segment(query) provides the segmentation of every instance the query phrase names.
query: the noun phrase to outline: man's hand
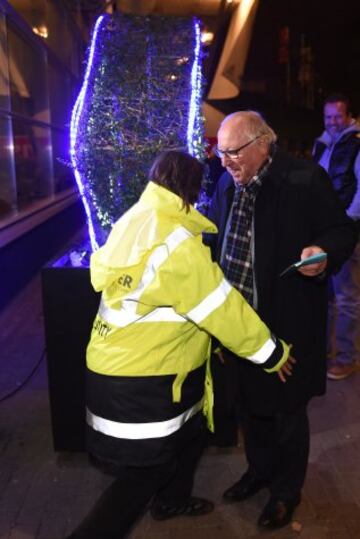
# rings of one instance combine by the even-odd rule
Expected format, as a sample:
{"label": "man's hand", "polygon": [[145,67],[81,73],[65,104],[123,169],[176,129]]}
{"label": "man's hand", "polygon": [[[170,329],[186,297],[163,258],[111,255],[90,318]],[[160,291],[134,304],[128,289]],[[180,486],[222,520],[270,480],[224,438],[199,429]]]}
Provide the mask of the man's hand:
{"label": "man's hand", "polygon": [[295,365],[296,361],[293,357],[289,356],[286,362],[280,369],[277,373],[281,381],[284,383],[286,382],[286,376],[291,376],[292,374],[293,366]]}
{"label": "man's hand", "polygon": [[[327,257],[324,261],[312,264],[307,265],[300,268],[298,270],[303,276],[311,277],[319,275],[326,269],[327,263]],[[317,246],[309,246],[304,248],[301,254],[301,260],[302,260],[316,254],[325,253],[323,249]]]}

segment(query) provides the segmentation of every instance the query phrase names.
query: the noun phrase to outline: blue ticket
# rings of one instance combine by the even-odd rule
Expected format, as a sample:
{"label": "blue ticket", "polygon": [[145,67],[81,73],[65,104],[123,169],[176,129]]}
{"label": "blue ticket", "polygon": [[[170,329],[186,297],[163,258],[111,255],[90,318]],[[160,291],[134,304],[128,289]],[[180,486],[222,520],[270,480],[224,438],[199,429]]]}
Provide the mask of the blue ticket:
{"label": "blue ticket", "polygon": [[298,269],[304,266],[324,261],[326,259],[327,255],[326,253],[319,253],[313,255],[309,257],[298,261],[292,264],[283,271],[280,275],[280,277],[282,277],[290,273],[294,272]]}

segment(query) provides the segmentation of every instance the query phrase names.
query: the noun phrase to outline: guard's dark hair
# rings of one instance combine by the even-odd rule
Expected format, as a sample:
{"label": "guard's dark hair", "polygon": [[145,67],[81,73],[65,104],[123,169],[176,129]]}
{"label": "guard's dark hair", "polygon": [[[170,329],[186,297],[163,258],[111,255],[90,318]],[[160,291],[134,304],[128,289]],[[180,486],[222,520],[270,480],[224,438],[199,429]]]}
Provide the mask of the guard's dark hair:
{"label": "guard's dark hair", "polygon": [[195,203],[198,197],[204,171],[204,166],[201,162],[184,151],[174,150],[165,150],[158,155],[151,168],[149,174],[149,180],[171,191],[180,197],[187,212],[190,210],[190,205]]}
{"label": "guard's dark hair", "polygon": [[350,106],[350,101],[348,97],[344,94],[340,93],[331,93],[326,97],[324,101],[324,105],[328,103],[344,102],[343,103],[345,104],[347,113],[348,115],[351,111]]}

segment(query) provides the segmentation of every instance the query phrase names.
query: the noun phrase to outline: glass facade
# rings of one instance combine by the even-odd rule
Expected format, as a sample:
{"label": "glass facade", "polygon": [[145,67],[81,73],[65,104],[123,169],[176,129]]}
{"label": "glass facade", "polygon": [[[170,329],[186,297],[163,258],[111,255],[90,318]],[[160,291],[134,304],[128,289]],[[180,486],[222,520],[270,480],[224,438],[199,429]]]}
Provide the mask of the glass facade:
{"label": "glass facade", "polygon": [[3,216],[13,212],[17,206],[16,192],[15,175],[14,152],[14,147],[12,131],[12,125],[10,120],[6,118],[0,117],[0,198],[0,221]]}
{"label": "glass facade", "polygon": [[10,2],[0,1],[0,211],[0,223],[21,214],[40,202],[45,204],[69,190],[74,190],[76,186],[70,163],[69,152],[69,127],[71,111],[79,85],[80,73],[80,62],[85,48],[79,31],[61,3],[54,0],[14,0]]}
{"label": "glass facade", "polygon": [[76,76],[80,76],[80,65],[83,49],[83,44],[79,35],[79,30],[76,26],[71,16],[64,7],[61,1],[57,0],[9,0],[9,3],[26,22],[34,33],[41,37],[58,57]]}

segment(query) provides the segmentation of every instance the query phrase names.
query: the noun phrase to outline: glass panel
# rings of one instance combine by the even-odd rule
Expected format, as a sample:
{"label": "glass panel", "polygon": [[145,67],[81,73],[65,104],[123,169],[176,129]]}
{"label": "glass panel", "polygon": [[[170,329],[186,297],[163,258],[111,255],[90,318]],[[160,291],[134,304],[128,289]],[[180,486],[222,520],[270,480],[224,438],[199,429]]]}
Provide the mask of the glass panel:
{"label": "glass panel", "polygon": [[0,74],[0,109],[10,110],[9,87],[8,59],[7,56],[7,43],[6,34],[5,19],[4,15],[0,12],[0,67],[1,65]]}
{"label": "glass panel", "polygon": [[58,0],[10,0],[10,3],[25,20],[32,29],[34,33],[41,37],[55,53],[58,58],[78,77],[80,73],[80,58],[82,54],[82,41],[80,33],[75,24],[70,24],[71,14],[67,12]]}
{"label": "glass panel", "polygon": [[74,42],[74,45],[72,49],[72,62],[71,69],[75,76],[80,77],[81,75],[81,59],[83,55],[83,47],[81,43],[79,42]]}
{"label": "glass panel", "polygon": [[69,29],[68,16],[65,11],[60,10],[59,6],[53,1],[47,1],[47,13],[48,35],[47,44],[55,51],[57,56],[64,62],[69,69],[71,69],[71,52],[74,45],[74,38]]}
{"label": "glass panel", "polygon": [[64,62],[68,68],[75,76],[79,76],[81,67],[80,60],[83,52],[83,41],[79,30],[72,15],[58,2],[54,0],[48,0],[46,5],[48,34],[47,43],[53,50],[58,58]]}
{"label": "glass panel", "polygon": [[13,120],[13,126],[15,153],[15,161],[18,207],[19,209],[23,209],[32,202],[43,198],[52,195],[52,155],[50,133],[50,129],[46,127],[41,127],[21,121]]}
{"label": "glass panel", "polygon": [[53,150],[54,168],[55,188],[55,192],[59,192],[74,186],[76,185],[72,169],[70,165],[69,146],[69,135],[68,131],[54,130],[53,128],[52,133],[52,142]]}
{"label": "glass panel", "polygon": [[11,123],[10,119],[0,116],[0,219],[17,209],[16,204],[15,174],[14,165],[14,150]]}
{"label": "glass panel", "polygon": [[62,70],[61,70],[56,66],[49,62],[48,68],[49,82],[49,95],[50,99],[51,121],[52,124],[64,128],[69,126],[70,122],[71,110],[72,102],[70,77]]}
{"label": "glass panel", "polygon": [[45,11],[45,0],[10,0],[9,2],[14,8],[22,17],[29,25],[35,33],[44,37],[44,32],[46,28]]}
{"label": "glass panel", "polygon": [[39,49],[32,46],[31,42],[21,35],[16,32],[11,26],[8,26],[8,45],[11,99],[12,111],[48,123],[49,121],[49,110],[47,90],[46,67],[46,57],[44,52]]}

